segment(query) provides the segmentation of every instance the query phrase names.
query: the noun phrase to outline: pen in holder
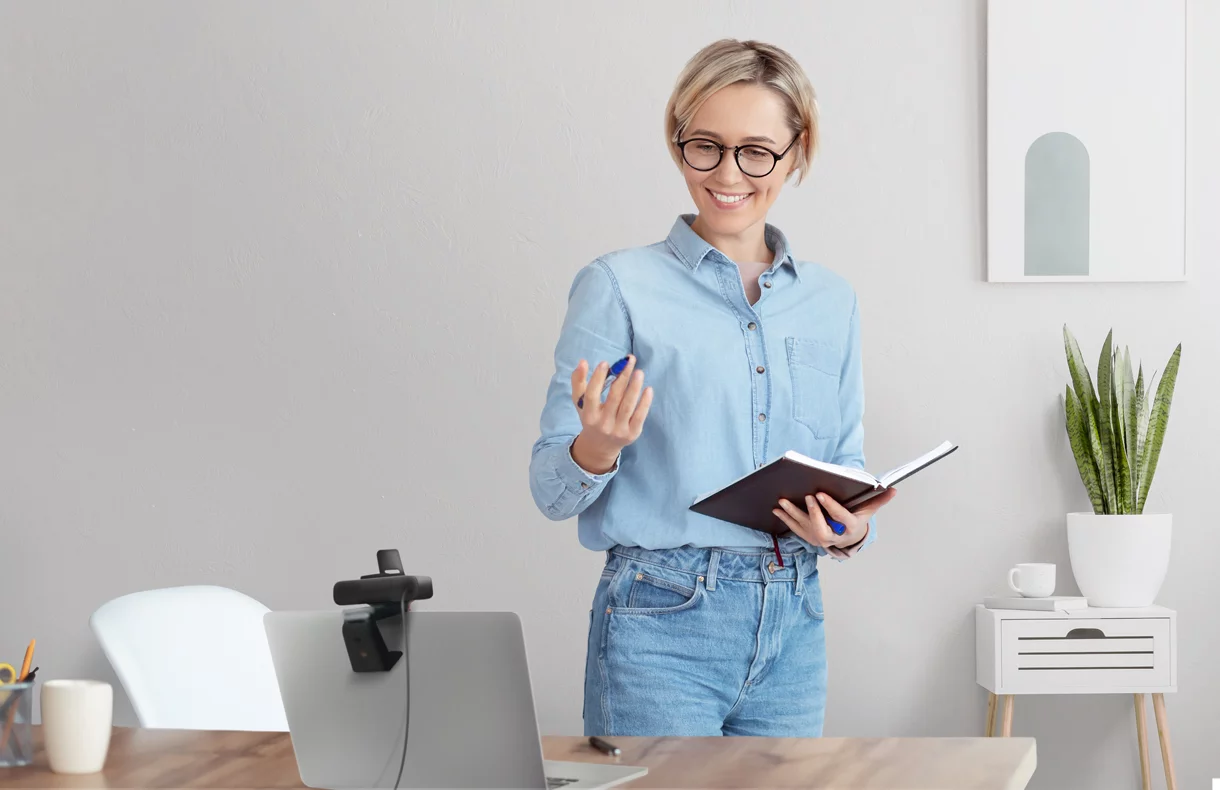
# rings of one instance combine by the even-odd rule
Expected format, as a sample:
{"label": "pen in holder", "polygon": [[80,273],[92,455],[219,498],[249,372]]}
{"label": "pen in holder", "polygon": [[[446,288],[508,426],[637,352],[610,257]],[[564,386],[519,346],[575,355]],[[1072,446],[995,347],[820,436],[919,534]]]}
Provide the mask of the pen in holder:
{"label": "pen in holder", "polygon": [[33,681],[0,686],[0,768],[24,766],[32,762],[33,752],[31,723],[32,719]]}

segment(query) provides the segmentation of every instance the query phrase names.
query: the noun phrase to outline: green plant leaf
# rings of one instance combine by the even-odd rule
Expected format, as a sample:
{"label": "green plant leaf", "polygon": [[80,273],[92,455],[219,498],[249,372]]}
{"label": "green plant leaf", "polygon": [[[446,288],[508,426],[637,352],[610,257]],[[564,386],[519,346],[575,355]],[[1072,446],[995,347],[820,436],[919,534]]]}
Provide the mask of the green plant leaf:
{"label": "green plant leaf", "polygon": [[1115,512],[1122,514],[1134,512],[1134,498],[1131,482],[1131,470],[1121,427],[1121,417],[1122,411],[1119,399],[1121,393],[1115,391],[1113,404],[1116,423],[1120,429],[1115,435],[1113,444],[1114,456],[1114,470],[1117,486],[1117,498],[1118,506]]}
{"label": "green plant leaf", "polygon": [[1102,479],[1103,489],[1108,491],[1112,513],[1120,513],[1118,499],[1118,486],[1115,474],[1114,427],[1114,411],[1112,329],[1108,333],[1099,356],[1097,390],[1099,401],[1097,420],[1097,430],[1101,447],[1102,464],[1099,468],[1099,474]]}
{"label": "green plant leaf", "polygon": [[1137,431],[1136,402],[1137,395],[1129,347],[1125,348],[1122,366],[1123,382],[1123,399],[1122,409],[1123,437],[1126,457],[1128,461],[1128,486],[1131,493],[1128,512],[1133,512],[1136,498],[1138,475],[1136,436]]}
{"label": "green plant leaf", "polygon": [[[1126,427],[1126,418],[1128,413],[1127,400],[1125,358],[1123,350],[1115,348],[1114,355],[1113,374],[1114,404],[1114,434],[1117,444],[1125,446],[1127,434]],[[1115,458],[1119,457],[1116,452]]]}
{"label": "green plant leaf", "polygon": [[1155,473],[1163,440],[1167,427],[1174,390],[1180,361],[1181,347],[1179,343],[1169,360],[1159,382],[1152,407],[1148,433],[1146,454],[1139,472],[1139,487],[1143,492],[1143,497],[1136,504],[1141,513]]}
{"label": "green plant leaf", "polygon": [[1087,414],[1070,386],[1065,386],[1065,407],[1066,429],[1081,479],[1089,496],[1095,513],[1101,514],[1106,511],[1097,474],[1096,463],[1087,433]]}
{"label": "green plant leaf", "polygon": [[1146,394],[1144,376],[1141,363],[1139,368],[1132,413],[1132,421],[1135,426],[1135,438],[1133,443],[1134,451],[1132,456],[1134,460],[1132,464],[1137,512],[1141,512],[1139,508],[1142,501],[1142,490],[1139,478],[1143,463],[1148,425],[1148,412],[1147,405],[1149,401]]}
{"label": "green plant leaf", "polygon": [[1090,450],[1094,460],[1094,467],[1097,473],[1099,486],[1102,495],[1103,507],[1100,512],[1104,514],[1111,514],[1116,513],[1116,493],[1113,487],[1113,481],[1106,479],[1102,473],[1105,457],[1101,443],[1098,425],[1091,417],[1088,412],[1082,409],[1083,416],[1087,419],[1085,426]]}
{"label": "green plant leaf", "polygon": [[1098,418],[1098,396],[1094,389],[1091,376],[1076,339],[1065,324],[1063,330],[1064,334],[1065,352],[1070,375],[1077,399],[1082,409],[1087,410],[1095,423]]}

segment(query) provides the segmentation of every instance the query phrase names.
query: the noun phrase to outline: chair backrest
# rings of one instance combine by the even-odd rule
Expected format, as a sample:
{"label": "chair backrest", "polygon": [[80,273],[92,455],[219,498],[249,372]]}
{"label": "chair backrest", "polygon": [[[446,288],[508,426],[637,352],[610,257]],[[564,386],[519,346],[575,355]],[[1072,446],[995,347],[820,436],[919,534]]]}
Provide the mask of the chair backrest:
{"label": "chair backrest", "polygon": [[224,587],[203,585],[149,590],[125,595],[103,604],[91,616],[90,625],[128,696],[142,727],[217,730],[288,731],[287,723],[262,619],[269,608],[244,594]]}

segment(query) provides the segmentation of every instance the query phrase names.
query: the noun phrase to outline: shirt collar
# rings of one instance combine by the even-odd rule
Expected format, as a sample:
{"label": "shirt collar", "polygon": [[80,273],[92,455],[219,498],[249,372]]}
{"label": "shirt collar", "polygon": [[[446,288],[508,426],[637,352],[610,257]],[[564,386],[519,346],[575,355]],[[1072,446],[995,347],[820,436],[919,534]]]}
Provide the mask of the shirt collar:
{"label": "shirt collar", "polygon": [[[703,259],[713,252],[727,261],[727,257],[690,228],[696,216],[692,214],[682,214],[676,219],[667,238],[667,243],[681,261],[692,271],[696,270]],[[776,226],[765,224],[765,244],[773,251],[774,259],[773,266],[778,267],[787,263],[800,281],[800,273],[785,236]]]}

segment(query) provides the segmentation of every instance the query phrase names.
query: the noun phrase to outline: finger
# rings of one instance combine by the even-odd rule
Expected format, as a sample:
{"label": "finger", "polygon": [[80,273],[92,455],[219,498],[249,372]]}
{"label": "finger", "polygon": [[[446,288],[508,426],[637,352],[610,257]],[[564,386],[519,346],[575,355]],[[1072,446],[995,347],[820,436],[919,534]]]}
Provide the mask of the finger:
{"label": "finger", "polygon": [[807,532],[811,529],[812,524],[807,513],[798,506],[787,499],[781,498],[778,505],[793,519],[802,525],[803,529]]}
{"label": "finger", "polygon": [[581,400],[585,393],[587,384],[588,366],[587,361],[582,359],[572,373],[571,378],[572,399],[579,409],[582,405]]}
{"label": "finger", "polygon": [[611,385],[604,402],[607,414],[617,416],[619,406],[625,390],[629,383],[629,379],[634,369],[635,361],[634,355],[628,355],[628,362]]}
{"label": "finger", "polygon": [[629,427],[630,419],[636,408],[640,399],[643,387],[644,371],[636,369],[631,375],[629,382],[618,409],[618,418],[620,427],[625,428]]}
{"label": "finger", "polygon": [[609,363],[601,361],[594,369],[586,388],[585,394],[584,410],[591,420],[601,413],[602,400],[601,395],[609,368]]}
{"label": "finger", "polygon": [[653,387],[646,387],[643,392],[639,403],[631,417],[629,424],[633,440],[639,436],[653,401]]}
{"label": "finger", "polygon": [[794,533],[808,541],[813,542],[810,537],[807,529],[800,523],[781,508],[774,508],[773,513]]}
{"label": "finger", "polygon": [[886,504],[896,497],[897,493],[896,489],[890,488],[884,493],[867,501],[859,508],[853,511],[855,515],[867,518],[872,516]]}
{"label": "finger", "polygon": [[818,536],[823,545],[831,545],[839,538],[830,527],[825,518],[820,507],[812,496],[806,496],[806,505],[808,509],[809,517],[814,534]]}
{"label": "finger", "polygon": [[852,519],[852,513],[845,508],[832,497],[824,493],[818,493],[817,499],[825,509],[830,518],[844,525],[849,524]]}

